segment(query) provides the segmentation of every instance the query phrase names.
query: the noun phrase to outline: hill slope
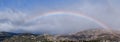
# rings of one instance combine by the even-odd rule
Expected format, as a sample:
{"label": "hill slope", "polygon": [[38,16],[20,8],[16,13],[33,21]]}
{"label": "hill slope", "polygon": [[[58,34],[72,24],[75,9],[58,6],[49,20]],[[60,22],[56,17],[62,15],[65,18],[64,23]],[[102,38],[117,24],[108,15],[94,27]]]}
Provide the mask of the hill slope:
{"label": "hill slope", "polygon": [[[12,42],[39,42],[37,41],[43,42],[47,42],[60,41],[58,42],[67,41],[77,41],[82,40],[86,41],[97,40],[108,40],[115,41],[119,41],[120,40],[119,36],[120,38],[120,33],[116,31],[115,30],[114,34],[109,32],[107,30],[99,29],[88,29],[90,30],[86,30],[78,32],[73,34],[65,35],[53,35],[45,34],[41,35],[37,34],[25,33],[16,33],[2,32],[0,34],[0,38],[2,38],[1,41],[4,42],[9,42],[7,41]],[[113,35],[115,34],[119,34],[117,35]]]}

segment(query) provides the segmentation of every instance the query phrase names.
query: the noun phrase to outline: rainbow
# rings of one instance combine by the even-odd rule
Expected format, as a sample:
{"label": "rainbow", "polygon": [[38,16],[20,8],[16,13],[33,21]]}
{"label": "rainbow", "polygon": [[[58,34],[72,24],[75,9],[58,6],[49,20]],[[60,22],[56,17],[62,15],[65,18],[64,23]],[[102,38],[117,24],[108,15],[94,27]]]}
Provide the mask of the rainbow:
{"label": "rainbow", "polygon": [[25,21],[30,21],[35,20],[39,18],[45,17],[46,15],[46,17],[49,16],[56,15],[65,14],[68,15],[66,14],[71,15],[83,18],[87,19],[96,23],[101,26],[105,29],[110,29],[112,27],[110,27],[102,21],[99,20],[93,17],[91,17],[87,15],[80,13],[74,12],[62,11],[54,11],[50,12],[44,13],[42,15],[40,14],[33,16],[32,16],[26,19],[28,20]]}
{"label": "rainbow", "polygon": [[65,14],[77,16],[83,18],[87,19],[94,22],[102,27],[103,27],[103,29],[107,30],[114,35],[119,37],[119,36],[115,34],[112,30],[110,26],[109,26],[105,23],[104,22],[97,19],[93,17],[83,14],[79,12],[73,12],[69,11],[71,12],[65,11],[53,11],[51,12],[43,13],[42,15],[40,14],[34,16],[28,17],[30,18],[26,20],[28,21],[35,20],[35,19],[44,17],[45,16],[57,15],[61,14]]}

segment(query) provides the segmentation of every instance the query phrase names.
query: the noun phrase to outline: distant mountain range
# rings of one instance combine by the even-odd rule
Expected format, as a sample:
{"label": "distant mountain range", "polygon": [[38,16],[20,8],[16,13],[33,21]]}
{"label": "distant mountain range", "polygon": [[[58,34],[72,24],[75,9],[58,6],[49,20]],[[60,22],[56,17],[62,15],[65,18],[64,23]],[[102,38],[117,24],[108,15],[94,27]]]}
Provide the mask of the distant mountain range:
{"label": "distant mountain range", "polygon": [[0,32],[0,41],[4,40],[4,39],[12,37],[14,35],[18,35],[16,33],[4,32]]}
{"label": "distant mountain range", "polygon": [[78,32],[72,34],[64,35],[55,35],[43,34],[39,34],[25,33],[18,33],[4,32],[0,32],[0,41],[3,42],[9,42],[7,41],[12,42],[50,42],[57,41],[55,42],[59,41],[57,42],[67,41],[65,40],[70,41],[75,41],[82,40],[86,41],[97,40],[113,40],[111,41],[115,40],[113,41],[119,41],[120,40],[119,36],[120,38],[120,33],[117,31],[112,31],[112,32],[108,30],[100,29],[89,29],[87,30],[86,30]]}

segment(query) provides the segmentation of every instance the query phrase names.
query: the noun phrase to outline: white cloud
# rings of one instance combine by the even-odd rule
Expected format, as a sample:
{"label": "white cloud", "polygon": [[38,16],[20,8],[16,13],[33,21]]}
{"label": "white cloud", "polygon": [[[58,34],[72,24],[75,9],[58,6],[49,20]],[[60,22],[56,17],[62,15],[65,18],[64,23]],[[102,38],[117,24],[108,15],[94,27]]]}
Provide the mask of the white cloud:
{"label": "white cloud", "polygon": [[[64,11],[65,10],[81,12],[86,13],[86,15],[88,15],[92,17],[94,17],[98,19],[103,21],[113,28],[118,28],[116,29],[120,28],[119,23],[120,25],[120,19],[119,19],[120,14],[119,10],[120,12],[119,8],[120,9],[119,3],[117,3],[114,1],[110,1],[110,6],[109,3],[105,3],[108,1],[100,1],[94,2],[86,0],[84,1],[81,3],[79,3],[79,2],[73,5],[69,5],[64,7],[64,5],[62,8],[58,6],[54,8],[54,5],[51,9],[47,7],[43,7],[41,8],[40,6],[40,9],[38,9],[39,7],[36,9],[35,7],[36,11],[37,12],[32,12],[28,10],[28,11],[33,14],[30,14],[26,13],[19,10],[7,9],[3,11],[0,11],[0,21],[4,20],[4,22],[0,22],[0,31],[20,31],[24,30],[22,31],[37,32],[46,32],[57,33],[68,32],[72,31],[72,32],[77,30],[78,32],[79,30],[80,29],[84,27],[87,28],[92,28],[96,26],[96,24],[92,22],[91,22],[88,20],[80,19],[80,20],[76,18],[72,17],[72,18],[68,16],[67,18],[63,17],[56,17],[52,16],[43,18],[38,18],[37,20],[33,21],[29,21],[29,17],[30,17],[37,14],[45,13],[49,11],[59,10],[59,9]],[[32,20],[31,17],[30,19]],[[43,10],[40,10],[41,9]],[[72,21],[73,20],[75,21]]]}

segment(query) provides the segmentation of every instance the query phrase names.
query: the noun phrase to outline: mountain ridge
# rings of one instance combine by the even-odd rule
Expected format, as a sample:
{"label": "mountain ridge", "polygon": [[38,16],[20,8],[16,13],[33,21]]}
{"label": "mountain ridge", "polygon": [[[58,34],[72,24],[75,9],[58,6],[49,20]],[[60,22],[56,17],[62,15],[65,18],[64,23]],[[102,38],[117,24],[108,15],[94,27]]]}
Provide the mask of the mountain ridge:
{"label": "mountain ridge", "polygon": [[[64,40],[68,40],[71,41],[72,40],[72,41],[77,41],[77,40],[85,40],[85,41],[89,41],[89,40],[120,40],[120,38],[119,37],[120,37],[120,33],[116,31],[116,32],[114,32],[114,34],[104,29],[88,29],[88,30],[83,30],[83,31],[77,32],[73,34],[68,34],[68,35],[32,34],[32,33],[11,33],[11,32],[0,32],[0,38],[2,38],[2,40],[1,41],[6,42],[7,41],[13,42],[15,40],[16,42],[20,42],[21,41],[21,42],[30,42],[30,41],[33,41],[34,42],[34,41],[46,41],[47,42],[47,41],[64,41]],[[4,35],[4,37],[2,38],[2,36],[1,35]],[[116,32],[118,33],[116,34]],[[114,35],[115,33],[116,35]],[[21,41],[22,39],[23,41]],[[13,39],[15,39],[13,40]],[[117,36],[116,36],[117,35]],[[118,36],[119,36],[119,37]]]}

